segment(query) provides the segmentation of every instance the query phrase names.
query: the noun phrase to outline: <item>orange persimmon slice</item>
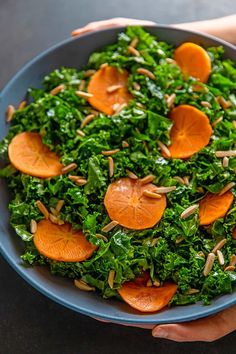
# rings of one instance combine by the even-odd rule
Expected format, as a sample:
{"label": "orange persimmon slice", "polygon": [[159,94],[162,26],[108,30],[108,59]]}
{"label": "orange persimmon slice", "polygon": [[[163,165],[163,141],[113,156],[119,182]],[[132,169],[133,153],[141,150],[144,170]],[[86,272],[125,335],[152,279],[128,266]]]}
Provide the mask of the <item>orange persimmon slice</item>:
{"label": "orange persimmon slice", "polygon": [[72,262],[80,262],[90,258],[96,248],[94,245],[88,242],[82,231],[78,230],[73,230],[71,225],[68,223],[61,225],[57,225],[48,220],[44,219],[38,223],[37,230],[34,235],[33,241],[40,254],[44,256],[57,261]]}
{"label": "orange persimmon slice", "polygon": [[141,184],[140,180],[135,180],[128,178],[122,178],[110,184],[106,193],[104,201],[105,206],[111,220],[115,220],[121,225],[130,229],[140,230],[153,227],[161,218],[166,207],[166,196],[163,194],[160,199],[151,198],[143,195],[144,190],[155,192],[156,186],[150,183],[143,185]]}
{"label": "orange persimmon slice", "polygon": [[[108,115],[112,115],[114,112],[113,105],[117,103],[120,104],[128,104],[132,97],[127,88],[128,77],[128,73],[125,69],[120,73],[117,68],[108,66],[100,69],[92,76],[87,89],[88,93],[93,94],[93,97],[89,98],[89,103],[96,109]],[[115,90],[109,93],[109,88]]]}
{"label": "orange persimmon slice", "polygon": [[57,176],[61,174],[61,170],[63,166],[60,162],[59,157],[46,146],[42,142],[40,134],[33,132],[23,132],[15,136],[10,143],[8,149],[8,154],[10,161],[15,168],[20,171],[26,174],[37,177],[42,178],[47,178]]}
{"label": "orange persimmon slice", "polygon": [[190,42],[186,42],[188,43],[184,43],[177,48],[174,53],[174,58],[181,69],[184,75],[188,75],[193,77],[197,79],[201,82],[206,83],[211,72],[211,61],[209,56],[206,50],[205,50],[200,46]]}
{"label": "orange persimmon slice", "polygon": [[181,158],[183,159],[188,158],[199,151],[208,144],[212,133],[212,129],[208,118],[203,112],[192,106],[188,105],[179,105],[170,112],[170,117],[173,121],[173,125],[171,129],[170,134],[171,145],[168,147],[172,158]]}
{"label": "orange persimmon slice", "polygon": [[160,310],[167,305],[177,291],[177,285],[170,282],[166,282],[163,286],[159,287],[152,286],[150,287],[134,282],[125,282],[118,291],[122,299],[133,308],[142,312],[155,312]]}
{"label": "orange persimmon slice", "polygon": [[220,196],[219,194],[207,193],[207,195],[200,201],[199,206],[199,213],[200,225],[208,225],[212,223],[218,219],[224,217],[233,203],[234,197],[231,191],[227,191],[227,192]]}

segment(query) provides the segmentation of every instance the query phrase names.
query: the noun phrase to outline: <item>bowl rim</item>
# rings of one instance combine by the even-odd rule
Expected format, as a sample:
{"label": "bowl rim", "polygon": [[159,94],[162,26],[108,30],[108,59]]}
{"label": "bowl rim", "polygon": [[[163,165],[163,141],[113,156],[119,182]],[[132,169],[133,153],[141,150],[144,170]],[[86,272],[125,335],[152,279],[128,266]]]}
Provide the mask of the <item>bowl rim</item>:
{"label": "bowl rim", "polygon": [[[138,324],[149,324],[183,322],[190,321],[217,313],[235,304],[236,304],[236,295],[225,302],[216,306],[202,306],[200,310],[196,314],[190,312],[184,315],[184,319],[181,315],[175,315],[175,319],[170,321],[166,319],[156,319],[158,320],[151,319],[140,314],[139,319],[133,318],[127,318],[123,315],[118,317],[114,315],[104,314],[98,311],[85,309],[81,306],[70,303],[67,299],[57,295],[47,288],[45,284],[39,283],[39,285],[31,275],[24,271],[24,267],[16,261],[14,257],[10,255],[0,241],[0,253],[7,262],[24,280],[38,291],[47,297],[61,305],[62,305],[74,311],[97,319],[101,319],[115,323]],[[6,84],[0,92],[0,101],[9,88],[19,76],[37,61],[46,56],[58,48],[84,37],[92,37],[95,33],[100,34],[111,31],[117,30],[121,31],[125,30],[128,26],[119,26],[110,28],[98,30],[94,32],[86,33],[82,35],[69,38],[59,42],[36,55],[18,70]],[[174,26],[153,24],[148,26],[140,26],[148,31],[153,28],[185,33],[189,35],[195,35],[203,39],[209,39],[215,41],[219,44],[236,52],[236,46],[214,36],[201,32],[182,29]]]}

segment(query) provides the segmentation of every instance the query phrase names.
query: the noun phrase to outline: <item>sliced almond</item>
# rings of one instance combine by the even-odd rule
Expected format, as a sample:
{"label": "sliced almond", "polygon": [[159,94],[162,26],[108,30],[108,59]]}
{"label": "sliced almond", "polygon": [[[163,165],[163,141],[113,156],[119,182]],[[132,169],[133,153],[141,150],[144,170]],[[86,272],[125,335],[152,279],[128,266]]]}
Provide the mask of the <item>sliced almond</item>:
{"label": "sliced almond", "polygon": [[85,282],[81,280],[75,279],[74,281],[74,285],[81,290],[86,291],[95,291],[95,287],[92,287],[90,286]]}
{"label": "sliced almond", "polygon": [[189,207],[182,212],[180,216],[181,219],[185,219],[187,218],[194,213],[195,213],[195,211],[200,207],[198,206],[200,205],[197,204],[193,205]]}
{"label": "sliced almond", "polygon": [[89,98],[93,97],[93,94],[86,92],[78,90],[77,92],[76,90],[76,95],[80,97],[85,99],[89,99]]}
{"label": "sliced almond", "polygon": [[142,75],[146,76],[151,79],[154,80],[156,79],[155,75],[150,71],[144,68],[138,68],[137,70],[137,74],[138,73]]}
{"label": "sliced almond", "polygon": [[113,220],[114,221],[112,221],[103,227],[102,230],[104,232],[108,232],[110,231],[119,224],[118,222]]}

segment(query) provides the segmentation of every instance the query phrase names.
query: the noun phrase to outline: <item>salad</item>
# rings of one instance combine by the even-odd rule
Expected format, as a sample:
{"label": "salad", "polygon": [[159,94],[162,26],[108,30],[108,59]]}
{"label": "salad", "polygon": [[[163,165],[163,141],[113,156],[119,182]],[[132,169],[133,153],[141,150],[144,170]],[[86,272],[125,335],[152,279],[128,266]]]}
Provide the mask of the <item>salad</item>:
{"label": "salad", "polygon": [[24,244],[24,252],[21,257],[26,264],[47,266],[53,274],[72,279],[78,288],[85,291],[98,291],[104,298],[117,297],[141,312],[155,312],[168,305],[186,305],[200,301],[208,305],[215,296],[232,292],[236,276],[236,189],[235,184],[236,162],[236,64],[223,57],[224,51],[222,47],[213,47],[205,49],[195,43],[184,43],[176,48],[159,40],[140,27],[130,27],[118,35],[117,42],[91,54],[86,67],[82,69],[63,67],[51,72],[44,78],[41,89],[29,88],[26,98],[18,107],[8,106],[6,117],[10,125],[8,134],[0,143],[0,155],[7,163],[0,171],[0,176],[6,178],[12,197],[10,204],[10,223]]}

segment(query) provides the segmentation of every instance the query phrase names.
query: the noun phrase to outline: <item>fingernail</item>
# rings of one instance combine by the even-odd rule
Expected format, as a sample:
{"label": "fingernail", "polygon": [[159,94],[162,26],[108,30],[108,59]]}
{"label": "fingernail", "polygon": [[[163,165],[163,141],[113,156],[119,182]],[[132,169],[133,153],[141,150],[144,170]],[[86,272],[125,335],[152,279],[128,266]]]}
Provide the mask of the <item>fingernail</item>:
{"label": "fingernail", "polygon": [[153,331],[152,335],[155,337],[164,338],[168,338],[168,331],[166,329],[160,328],[155,328]]}

